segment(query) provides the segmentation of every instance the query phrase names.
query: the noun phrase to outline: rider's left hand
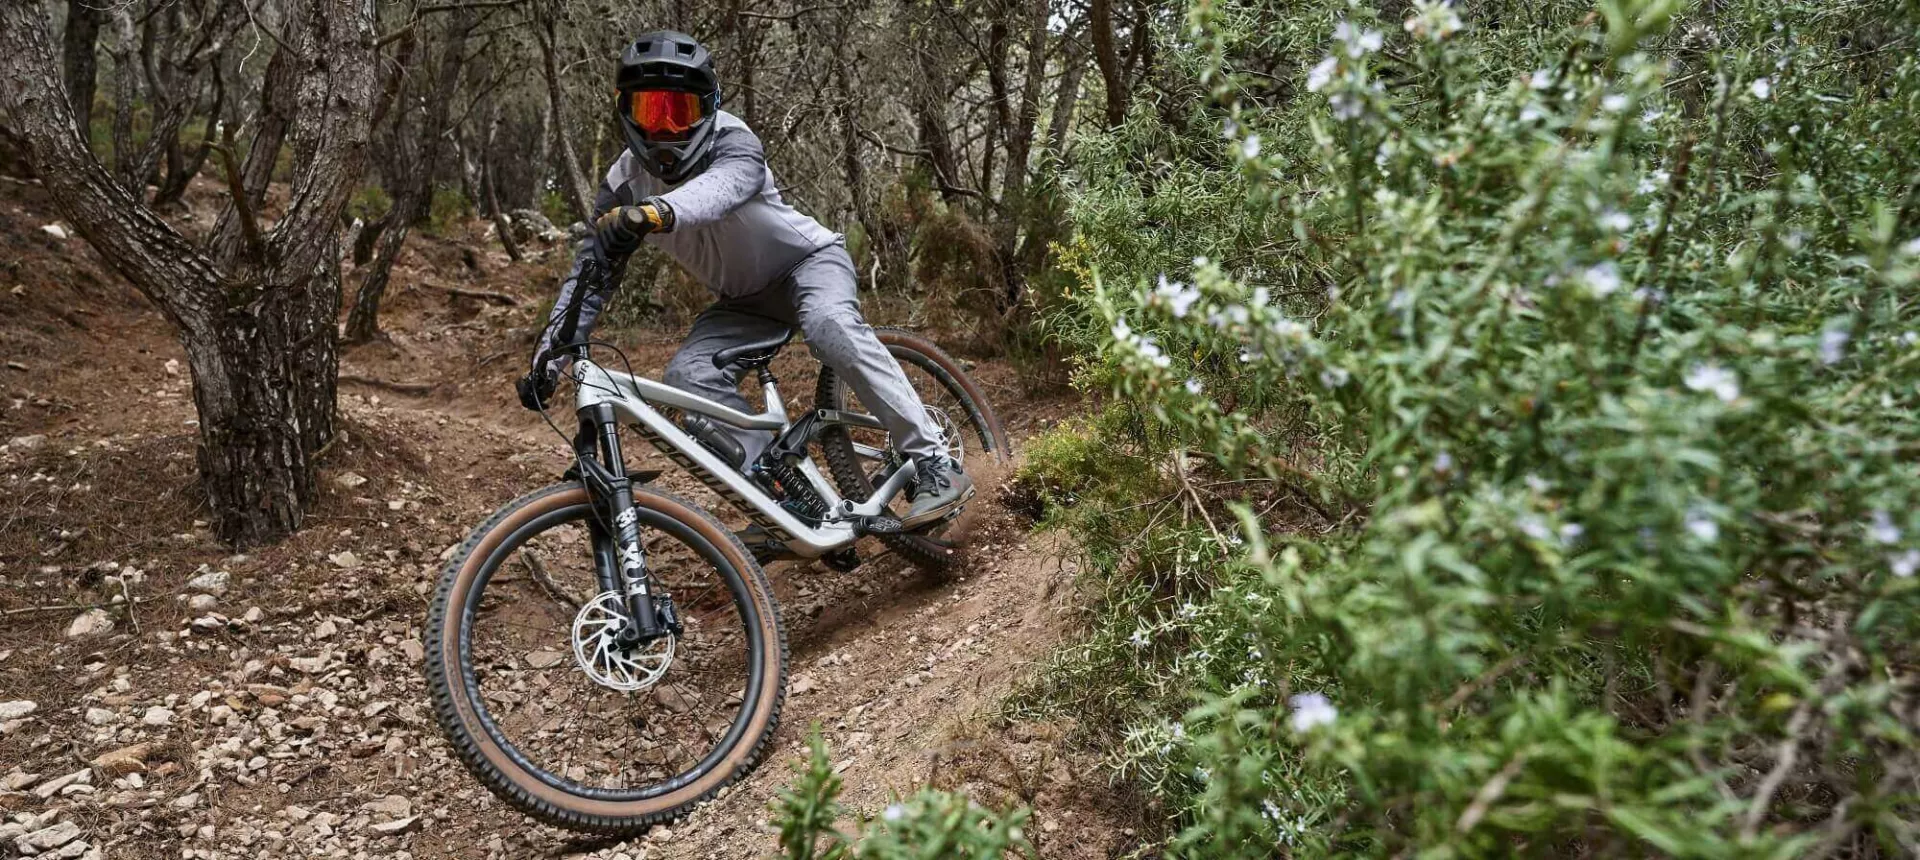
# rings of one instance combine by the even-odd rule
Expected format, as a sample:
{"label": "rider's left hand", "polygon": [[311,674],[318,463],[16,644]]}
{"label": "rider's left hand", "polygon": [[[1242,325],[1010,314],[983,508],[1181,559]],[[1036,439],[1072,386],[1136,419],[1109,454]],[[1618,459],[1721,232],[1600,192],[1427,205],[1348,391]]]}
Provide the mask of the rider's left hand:
{"label": "rider's left hand", "polygon": [[655,198],[634,206],[615,207],[597,218],[594,225],[596,239],[602,251],[613,257],[622,257],[633,254],[646,234],[670,229],[672,222],[671,209]]}

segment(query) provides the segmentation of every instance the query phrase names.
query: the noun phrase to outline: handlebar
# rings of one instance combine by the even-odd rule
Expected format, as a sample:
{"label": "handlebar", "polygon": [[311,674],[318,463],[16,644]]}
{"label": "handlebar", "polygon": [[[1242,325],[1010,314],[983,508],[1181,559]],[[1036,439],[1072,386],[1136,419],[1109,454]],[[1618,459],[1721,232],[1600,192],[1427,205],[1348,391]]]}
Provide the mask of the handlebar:
{"label": "handlebar", "polygon": [[581,264],[569,302],[560,319],[561,327],[551,340],[548,348],[535,353],[531,369],[536,372],[544,368],[550,358],[571,353],[576,358],[585,358],[587,340],[578,338],[579,321],[585,298],[589,293],[605,290],[613,266],[597,243],[589,240],[584,243],[591,255]]}

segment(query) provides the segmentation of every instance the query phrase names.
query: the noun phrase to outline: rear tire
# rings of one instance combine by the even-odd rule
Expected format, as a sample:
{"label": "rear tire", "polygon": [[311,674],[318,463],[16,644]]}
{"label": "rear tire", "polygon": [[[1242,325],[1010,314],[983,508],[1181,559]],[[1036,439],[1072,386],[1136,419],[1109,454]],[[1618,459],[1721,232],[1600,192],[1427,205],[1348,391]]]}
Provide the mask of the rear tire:
{"label": "rear tire", "polygon": [[[978,385],[958,362],[925,337],[894,327],[875,327],[875,335],[902,366],[924,403],[937,408],[949,407],[959,415],[949,415],[961,435],[967,467],[1004,465],[1011,460],[1010,440]],[[843,425],[824,429],[819,436],[821,449],[835,483],[842,495],[856,500],[870,497],[876,488],[870,466],[856,451],[854,433],[872,434],[877,431],[851,431]],[[943,573],[952,564],[952,550],[919,534],[877,535],[885,545],[915,566],[930,573]],[[845,410],[854,395],[831,368],[822,366],[816,388],[816,408]],[[895,504],[896,514],[903,513],[904,506]],[[932,385],[940,391],[922,390]]]}
{"label": "rear tire", "polygon": [[[680,569],[713,576],[712,584],[680,606],[687,632],[678,642],[737,644],[742,653],[733,675],[702,666],[703,652],[687,648],[657,688],[627,695],[594,685],[571,659],[528,669],[514,659],[521,649],[566,652],[549,631],[527,622],[567,618],[576,609],[543,582],[537,587],[515,567],[495,577],[514,558],[529,568],[544,567],[535,539],[583,532],[593,504],[578,482],[545,487],[511,502],[471,533],[445,568],[427,621],[425,670],[436,718],[464,765],[495,795],[526,814],[554,826],[600,834],[631,834],[684,815],[756,767],[766,751],[783,707],[788,654],[777,606],[760,566],[726,528],[697,506],[651,487],[634,486],[634,505],[643,530],[686,562]],[[659,764],[669,739],[696,762],[682,771],[671,759]],[[696,617],[701,605],[721,621],[704,627]],[[536,722],[545,723],[525,740],[508,735]],[[717,697],[722,719],[702,724]],[[547,760],[556,747],[564,750],[557,773]],[[669,709],[658,718],[639,715],[650,705]],[[710,749],[683,740],[719,737]],[[689,708],[688,701],[707,707],[705,714]],[[589,758],[598,747],[607,761]],[[717,684],[702,695],[699,683]],[[592,694],[585,707],[570,707]],[[709,632],[713,639],[688,639]]]}

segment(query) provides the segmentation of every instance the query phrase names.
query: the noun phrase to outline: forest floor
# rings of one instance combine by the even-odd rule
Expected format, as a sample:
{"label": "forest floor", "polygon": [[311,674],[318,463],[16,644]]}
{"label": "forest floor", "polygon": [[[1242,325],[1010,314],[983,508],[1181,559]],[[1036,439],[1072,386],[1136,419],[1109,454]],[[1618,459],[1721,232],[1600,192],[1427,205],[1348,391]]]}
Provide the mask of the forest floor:
{"label": "forest floor", "polygon": [[[775,745],[761,768],[686,820],[626,842],[591,841],[534,823],[493,798],[456,762],[433,720],[420,667],[426,605],[449,550],[495,507],[560,475],[565,444],[510,393],[565,248],[536,246],[541,259],[511,264],[475,223],[455,226],[456,240],[414,233],[383,309],[384,340],[342,350],[339,438],[322,457],[322,492],[306,528],[286,542],[237,554],[211,537],[195,487],[195,421],[185,357],[161,313],[105,268],[84,241],[42,229],[57,220],[32,181],[0,176],[0,612],[0,856],[129,858],[302,857],[520,858],[759,857],[775,849],[768,804],[791,778],[810,724],[822,727],[854,810],[867,817],[923,783],[966,790],[987,804],[1032,806],[1029,834],[1043,858],[1117,858],[1139,848],[1138,810],[1108,787],[1093,755],[1062,743],[1072,726],[1007,719],[998,705],[1073,628],[1072,557],[988,486],[964,520],[965,554],[949,577],[929,577],[865,544],[866,563],[848,574],[790,561],[769,566],[792,645],[790,694]],[[980,359],[973,368],[1017,442],[1078,407],[1077,394],[1031,394],[1010,365]],[[618,333],[638,371],[656,373],[675,347],[678,330],[640,328]],[[198,189],[176,221],[191,233],[207,228],[217,197]],[[660,483],[739,520],[689,477],[670,471]],[[635,440],[628,450],[634,467],[670,465]],[[811,382],[799,349],[782,358],[785,377]]]}

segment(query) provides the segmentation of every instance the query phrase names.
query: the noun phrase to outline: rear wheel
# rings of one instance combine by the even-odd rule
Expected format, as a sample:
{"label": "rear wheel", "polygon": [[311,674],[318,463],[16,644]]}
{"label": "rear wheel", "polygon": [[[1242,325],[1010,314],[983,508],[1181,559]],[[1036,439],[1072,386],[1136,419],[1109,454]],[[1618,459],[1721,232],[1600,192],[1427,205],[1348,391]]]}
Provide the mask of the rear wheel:
{"label": "rear wheel", "polygon": [[757,563],[723,526],[692,504],[647,487],[634,487],[634,502],[655,594],[672,598],[683,632],[621,651],[604,632],[625,619],[621,601],[595,583],[591,524],[596,516],[588,494],[579,484],[560,484],[518,498],[473,532],[444,571],[428,620],[426,672],[438,721],[465,765],[497,796],[537,819],[569,829],[612,834],[635,832],[686,813],[758,764],[777,723],[784,695],[787,650],[773,595]]}
{"label": "rear wheel", "polygon": [[[926,338],[899,328],[875,327],[875,334],[897,361],[926,408],[931,422],[940,433],[951,456],[975,476],[1010,461],[1011,453],[1007,435],[979,387],[958,362]],[[887,431],[837,425],[823,430],[819,437],[822,452],[839,491],[848,498],[865,499],[901,459]],[[944,571],[951,563],[951,550],[936,537],[946,528],[945,524],[918,534],[879,535],[880,540],[917,567],[932,572]],[[870,413],[849,385],[830,368],[822,367],[816,389],[817,408]],[[896,515],[904,513],[906,505],[897,501],[892,509]]]}

